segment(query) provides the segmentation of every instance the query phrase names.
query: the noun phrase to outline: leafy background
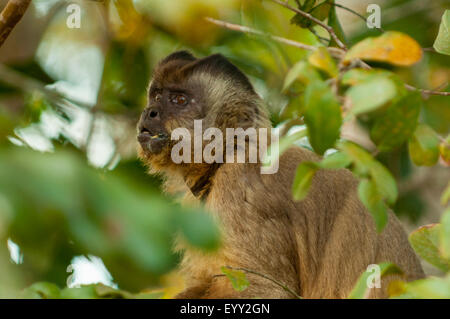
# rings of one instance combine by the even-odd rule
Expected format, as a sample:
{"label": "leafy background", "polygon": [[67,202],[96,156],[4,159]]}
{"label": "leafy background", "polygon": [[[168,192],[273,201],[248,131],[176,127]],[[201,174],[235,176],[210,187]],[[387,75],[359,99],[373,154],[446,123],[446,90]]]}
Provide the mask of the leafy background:
{"label": "leafy background", "polygon": [[[79,298],[169,298],[184,286],[174,269],[180,257],[169,250],[176,236],[181,236],[197,249],[211,251],[220,245],[220,233],[205,212],[180,207],[160,192],[160,179],[145,174],[145,169],[136,158],[135,124],[146,102],[146,89],[152,69],[159,60],[175,50],[187,49],[200,56],[221,52],[245,72],[271,111],[272,121],[286,136],[281,140],[282,148],[296,143],[327,156],[321,163],[305,163],[299,166],[293,187],[293,197],[300,201],[305,195],[316,170],[349,167],[360,180],[359,197],[374,215],[374,227],[382,231],[389,206],[400,217],[411,236],[411,243],[422,258],[428,275],[436,276],[410,284],[396,282],[390,290],[393,297],[450,297],[449,257],[450,239],[448,204],[450,97],[413,92],[404,88],[404,83],[425,89],[449,91],[449,0],[335,1],[366,17],[367,4],[380,4],[383,32],[368,28],[361,18],[343,8],[328,5],[334,1],[289,1],[291,6],[305,10],[332,26],[350,49],[345,56],[331,57],[328,46],[336,46],[323,28],[269,0],[122,0],[90,1],[34,0],[25,15],[0,50],[0,269],[0,297]],[[205,20],[206,16],[249,27],[320,48],[312,52],[258,36],[224,29]],[[81,29],[71,29],[66,26],[67,8],[72,2],[81,6]],[[239,291],[249,285],[242,272],[223,268]],[[365,297],[364,274],[350,297]],[[368,71],[356,63],[360,57],[373,68]],[[383,264],[383,274],[392,273],[393,265]],[[386,47],[394,48],[392,52],[386,55]]]}

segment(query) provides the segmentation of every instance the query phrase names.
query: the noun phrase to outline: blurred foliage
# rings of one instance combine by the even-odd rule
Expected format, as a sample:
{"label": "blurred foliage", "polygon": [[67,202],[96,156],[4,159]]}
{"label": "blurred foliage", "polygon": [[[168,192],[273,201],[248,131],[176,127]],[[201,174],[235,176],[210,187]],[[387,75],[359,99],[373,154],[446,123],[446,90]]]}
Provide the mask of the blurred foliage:
{"label": "blurred foliage", "polygon": [[94,254],[102,257],[116,282],[122,287],[135,290],[142,287],[142,283],[149,285],[156,282],[157,277],[174,268],[178,258],[171,251],[175,234],[180,233],[195,246],[209,250],[215,249],[219,242],[218,231],[207,214],[193,210],[181,209],[154,193],[147,193],[144,186],[123,177],[118,173],[103,173],[90,168],[72,151],[59,150],[53,154],[40,154],[29,150],[13,148],[6,148],[1,150],[0,163],[0,191],[2,202],[1,219],[3,228],[2,237],[11,239],[18,244],[25,257],[23,263],[19,265],[25,272],[29,271],[42,280],[62,284],[66,282],[67,274],[66,270],[73,256],[83,254]]}
{"label": "blurred foliage", "polygon": [[[156,290],[169,285],[180,286],[177,280],[164,280],[180,258],[170,250],[177,233],[192,245],[211,252],[220,244],[219,233],[211,218],[199,209],[182,209],[161,194],[159,178],[146,175],[135,155],[135,123],[146,102],[146,90],[152,69],[160,59],[175,50],[188,49],[198,56],[221,52],[246,73],[268,106],[274,126],[291,125],[303,121],[307,128],[284,136],[280,139],[280,153],[307,135],[311,149],[325,157],[321,162],[300,164],[292,188],[294,198],[300,200],[305,197],[316,170],[348,168],[360,179],[359,196],[373,216],[377,230],[382,232],[389,208],[417,223],[427,209],[421,194],[421,185],[411,188],[397,187],[411,180],[418,165],[446,167],[449,163],[450,97],[422,94],[405,89],[405,83],[428,89],[449,90],[449,10],[447,1],[428,1],[428,10],[416,10],[418,0],[381,1],[383,33],[366,27],[363,21],[354,32],[345,32],[348,21],[338,19],[343,9],[335,6],[333,0],[292,0],[289,4],[311,14],[334,29],[339,39],[351,48],[339,58],[328,49],[337,45],[322,27],[299,15],[268,0],[118,0],[93,1],[35,0],[28,16],[21,22],[31,28],[38,22],[44,25],[38,46],[30,48],[22,41],[23,51],[30,50],[28,60],[3,62],[0,68],[0,242],[0,296],[50,298],[155,298],[160,296]],[[422,228],[411,235],[411,243],[421,257],[447,273],[449,238],[448,208],[441,224]],[[79,288],[66,287],[74,256],[99,256],[115,282],[83,286]],[[441,278],[430,278],[409,284],[398,282],[392,286],[391,295],[415,297],[449,296],[449,274]],[[261,37],[223,29],[205,21],[205,15],[318,47],[311,52]],[[81,5],[81,28],[68,29],[66,7],[70,2]],[[356,123],[365,133],[362,142],[342,139],[342,132],[349,123]],[[239,291],[247,286],[245,275],[225,269],[224,273]],[[358,284],[350,297],[365,297],[364,288]],[[448,189],[442,196],[442,207],[448,207]],[[387,263],[382,264],[387,273],[395,268]],[[367,69],[357,59],[362,59],[373,68]],[[421,50],[433,46],[438,53]],[[0,50],[8,50],[8,40]],[[163,296],[173,296],[176,288]]]}
{"label": "blurred foliage", "polygon": [[84,286],[73,288],[67,288],[61,289],[57,286],[51,283],[45,282],[38,282],[23,290],[19,296],[22,298],[31,299],[152,299],[161,298],[162,294],[158,292],[143,292],[136,294],[132,294],[126,291],[116,289],[100,284],[82,285]]}

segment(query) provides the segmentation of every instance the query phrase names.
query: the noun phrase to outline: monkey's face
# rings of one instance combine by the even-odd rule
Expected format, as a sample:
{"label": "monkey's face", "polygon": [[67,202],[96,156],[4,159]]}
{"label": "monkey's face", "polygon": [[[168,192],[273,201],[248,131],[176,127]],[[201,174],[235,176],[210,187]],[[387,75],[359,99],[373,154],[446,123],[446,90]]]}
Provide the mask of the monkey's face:
{"label": "monkey's face", "polygon": [[160,154],[165,147],[170,145],[170,136],[171,132],[179,123],[179,118],[186,118],[197,117],[199,114],[199,106],[196,101],[194,93],[180,87],[163,87],[154,80],[150,87],[148,104],[141,116],[138,126],[138,140],[143,150],[151,154]]}
{"label": "monkey's face", "polygon": [[170,137],[173,130],[179,127],[191,128],[193,120],[203,117],[203,106],[201,102],[200,90],[190,81],[185,68],[189,63],[195,60],[190,54],[180,52],[172,55],[160,62],[154,73],[148,92],[148,101],[147,106],[142,113],[138,126],[138,140],[140,144],[141,150],[147,157],[158,155],[168,152],[173,144]]}
{"label": "monkey's face", "polygon": [[[148,104],[141,116],[138,127],[139,154],[141,158],[154,161],[165,162],[169,161],[172,146],[178,141],[171,141],[171,132],[177,128],[187,129],[191,134],[191,140],[194,141],[194,120],[202,120],[202,128],[216,127],[220,129],[227,127],[240,127],[239,122],[256,119],[258,113],[257,106],[254,101],[258,99],[250,83],[244,74],[221,55],[213,55],[199,60],[183,50],[170,55],[160,62],[155,69],[148,93]],[[230,125],[229,118],[233,121]]]}

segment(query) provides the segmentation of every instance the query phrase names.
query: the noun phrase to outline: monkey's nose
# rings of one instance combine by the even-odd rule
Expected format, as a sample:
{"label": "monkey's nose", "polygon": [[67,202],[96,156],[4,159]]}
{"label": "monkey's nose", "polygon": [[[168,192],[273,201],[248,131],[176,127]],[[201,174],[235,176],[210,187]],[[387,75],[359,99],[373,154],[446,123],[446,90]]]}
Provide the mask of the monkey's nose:
{"label": "monkey's nose", "polygon": [[152,120],[159,119],[160,117],[159,107],[158,107],[154,105],[149,105],[144,111],[142,115],[144,120]]}

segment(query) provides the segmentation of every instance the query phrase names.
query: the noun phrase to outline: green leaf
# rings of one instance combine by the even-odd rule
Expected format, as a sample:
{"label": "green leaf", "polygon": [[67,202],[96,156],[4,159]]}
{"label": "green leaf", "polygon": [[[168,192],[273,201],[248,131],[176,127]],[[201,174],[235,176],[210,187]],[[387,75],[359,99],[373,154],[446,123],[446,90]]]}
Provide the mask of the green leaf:
{"label": "green leaf", "polygon": [[396,96],[397,92],[395,83],[386,77],[378,76],[369,79],[368,81],[351,87],[346,93],[346,97],[351,100],[351,112],[356,115],[373,111],[384,105]]}
{"label": "green leaf", "polygon": [[398,196],[398,189],[395,180],[389,171],[380,163],[376,160],[365,150],[356,144],[351,142],[340,142],[338,148],[349,156],[354,164],[352,171],[361,178],[370,177],[375,184],[378,191],[386,201],[390,205],[394,204]]}
{"label": "green leaf", "polygon": [[430,225],[423,226],[418,229],[410,234],[409,239],[411,245],[417,254],[425,260],[436,267],[444,271],[450,271],[450,262],[448,259],[444,259],[440,254],[439,249],[439,241],[441,224],[432,224]]}
{"label": "green leaf", "polygon": [[116,299],[134,299],[134,295],[132,293],[122,290],[116,289],[105,285],[100,283],[95,285],[95,291],[97,295],[101,298]]}
{"label": "green leaf", "polygon": [[[373,272],[365,271],[359,278],[356,284],[351,292],[348,297],[348,299],[361,299],[366,298],[369,292],[368,284],[367,282],[370,276],[373,275]],[[380,267],[380,279],[385,276],[393,274],[403,274],[402,270],[394,264],[390,263],[381,263],[377,265]]]}
{"label": "green leaf", "polygon": [[249,281],[247,280],[246,275],[243,271],[231,269],[225,266],[221,267],[221,271],[227,276],[231,283],[233,287],[236,291],[242,291],[246,289],[249,285]]}
{"label": "green leaf", "polygon": [[338,74],[338,69],[335,62],[332,58],[328,51],[325,47],[319,47],[318,49],[312,52],[308,58],[309,63],[315,67],[325,72],[331,77],[336,77]]}
{"label": "green leaf", "polygon": [[[303,4],[298,8],[306,13],[310,13],[314,17],[321,21],[325,20],[329,15],[330,10],[333,6],[329,3],[335,0],[323,0],[315,6],[316,0],[305,0]],[[291,18],[290,22],[302,28],[307,28],[312,27],[315,23],[308,18],[303,16],[297,13],[293,18]]]}
{"label": "green leaf", "polygon": [[351,86],[355,85],[360,84],[376,77],[380,77],[391,78],[393,75],[393,73],[385,70],[377,69],[370,69],[354,68],[344,73],[341,80],[342,84],[345,85]]}
{"label": "green leaf", "polygon": [[371,129],[370,135],[372,140],[377,144],[378,148],[381,152],[389,151],[399,146],[409,139],[415,130],[422,105],[422,99],[420,93],[415,92],[405,96],[397,101],[384,112],[381,116],[377,117]]}
{"label": "green leaf", "polygon": [[370,154],[355,143],[345,141],[339,143],[338,148],[350,157],[353,164],[351,170],[362,179],[358,187],[358,194],[361,201],[371,214],[374,219],[377,231],[381,232],[386,224],[388,216],[388,209],[386,204],[390,205],[394,204],[398,196],[398,192],[395,180],[387,169],[380,163],[373,158]]}
{"label": "green leaf", "polygon": [[46,282],[38,282],[33,284],[25,289],[24,290],[21,295],[21,298],[30,299],[59,299],[60,297],[60,290],[58,286],[52,283]]}
{"label": "green leaf", "polygon": [[210,215],[206,213],[193,211],[191,212],[187,212],[181,213],[178,217],[178,219],[182,233],[186,238],[188,242],[197,247],[207,250],[214,250],[218,248],[220,244],[220,233],[218,228],[216,224]]}
{"label": "green leaf", "polygon": [[317,81],[321,79],[320,75],[317,72],[311,65],[304,61],[300,61],[295,64],[291,68],[286,75],[284,82],[282,91],[286,92],[285,91],[297,80],[305,84],[307,84],[312,81]]}
{"label": "green leaf", "polygon": [[134,295],[134,298],[137,299],[164,299],[164,292],[160,291],[157,291],[153,292],[141,292]]}
{"label": "green leaf", "polygon": [[435,165],[439,158],[439,139],[436,134],[431,128],[423,124],[417,125],[417,127],[413,135],[409,141],[409,153],[412,160],[416,165],[421,166],[430,166]]}
{"label": "green leaf", "polygon": [[311,185],[312,180],[318,168],[317,164],[312,162],[302,162],[297,168],[292,188],[293,199],[299,201],[305,198]]}
{"label": "green leaf", "polygon": [[438,35],[435,41],[433,46],[436,51],[442,54],[450,55],[450,10],[446,10],[442,16],[442,20],[440,26]]}
{"label": "green leaf", "polygon": [[448,208],[444,213],[441,219],[440,236],[440,251],[443,258],[450,261],[450,208]]}
{"label": "green leaf", "polygon": [[307,87],[304,95],[305,103],[305,122],[308,128],[309,140],[315,152],[322,154],[334,145],[340,134],[340,127],[342,123],[342,116],[339,102],[329,87],[323,82],[317,82],[319,81],[310,83]]}
{"label": "green leaf", "polygon": [[269,165],[275,161],[279,159],[280,156],[296,142],[301,139],[307,136],[307,129],[303,129],[299,131],[289,135],[284,136],[279,140],[278,147],[278,151],[277,151],[273,149],[273,145],[270,146],[264,159],[264,165],[268,166]]}
{"label": "green leaf", "polygon": [[340,152],[336,152],[326,157],[320,162],[304,162],[299,165],[296,171],[296,176],[295,174],[292,190],[294,200],[303,200],[306,196],[311,185],[311,183],[316,171],[319,169],[341,169],[346,167],[351,164],[351,158],[344,153]]}
{"label": "green leaf", "polygon": [[433,299],[450,299],[450,275],[443,278],[431,277],[424,279],[414,281],[406,284],[405,290],[408,298]]}
{"label": "green leaf", "polygon": [[302,116],[304,107],[303,104],[303,99],[298,96],[295,96],[290,98],[288,103],[284,106],[280,112],[280,120],[282,121],[287,120],[291,120],[295,119],[296,120]]}
{"label": "green leaf", "polygon": [[373,160],[370,166],[370,171],[372,178],[375,183],[378,190],[383,197],[386,201],[388,205],[393,205],[398,197],[398,191],[396,182],[389,170],[384,167],[379,161]]}
{"label": "green leaf", "polygon": [[302,6],[299,9],[305,12],[309,12],[314,8],[316,1],[317,0],[304,0],[301,2],[303,2]]}
{"label": "green leaf", "polygon": [[61,299],[101,299],[97,294],[95,288],[96,285],[82,285],[81,287],[71,288],[66,288],[62,290],[61,291]]}
{"label": "green leaf", "polygon": [[[334,30],[338,38],[344,43],[346,43],[346,39],[344,31],[340,23],[336,13],[336,8],[333,4],[329,10],[328,21],[328,25],[332,27]],[[336,42],[332,37],[331,39],[330,46],[337,46]],[[331,1],[334,2],[334,1],[335,0]]]}
{"label": "green leaf", "polygon": [[370,176],[370,168],[371,164],[374,159],[368,152],[358,145],[352,142],[347,141],[343,141],[338,144],[338,148],[344,153],[351,158],[352,163],[354,164],[352,170],[355,174],[362,178]]}
{"label": "green leaf", "polygon": [[358,194],[361,201],[364,205],[369,211],[373,217],[376,227],[377,232],[381,232],[387,224],[388,218],[388,209],[381,195],[378,191],[375,183],[370,180],[364,179],[359,183],[358,190]]}
{"label": "green leaf", "polygon": [[[312,21],[309,19],[299,14],[295,14],[291,19],[291,23],[303,28],[307,28],[312,25]],[[308,13],[312,10],[315,4],[316,0],[305,0],[301,6],[298,8],[301,10]]]}
{"label": "green leaf", "polygon": [[332,154],[327,156],[320,162],[317,164],[321,167],[319,168],[328,169],[341,169],[346,167],[350,165],[352,161],[352,159],[346,154],[342,152],[336,152]]}
{"label": "green leaf", "polygon": [[330,10],[334,7],[331,3],[335,1],[333,0],[322,0],[321,2],[314,7],[311,11],[311,15],[321,21],[325,20],[329,15]]}

